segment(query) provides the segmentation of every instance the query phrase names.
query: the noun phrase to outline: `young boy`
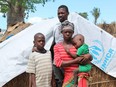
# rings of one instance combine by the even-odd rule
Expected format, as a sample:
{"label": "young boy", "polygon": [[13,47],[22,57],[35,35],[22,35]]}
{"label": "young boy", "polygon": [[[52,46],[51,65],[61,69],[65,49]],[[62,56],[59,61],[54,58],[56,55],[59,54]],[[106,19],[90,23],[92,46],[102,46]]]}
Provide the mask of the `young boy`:
{"label": "young boy", "polygon": [[[89,52],[88,45],[84,43],[84,36],[80,34],[78,34],[74,36],[72,40],[73,45],[74,45],[77,50],[76,54],[73,54],[69,51],[70,50],[65,48],[66,52],[73,58],[77,58],[78,56],[82,56],[84,54],[88,54]],[[77,78],[77,74],[80,72],[89,72],[91,69],[91,65],[89,60],[88,63],[89,64],[83,65],[79,65],[79,69],[78,67],[75,71],[74,69],[74,83],[75,87],[76,87],[78,81]]]}
{"label": "young boy", "polygon": [[37,50],[38,51],[33,52],[30,54],[27,68],[26,72],[29,73],[29,87],[51,87],[52,73],[52,64],[51,55],[50,51],[48,51],[44,49],[45,43],[45,36],[41,33],[37,33],[36,35],[35,33],[34,40],[34,46],[36,46]]}

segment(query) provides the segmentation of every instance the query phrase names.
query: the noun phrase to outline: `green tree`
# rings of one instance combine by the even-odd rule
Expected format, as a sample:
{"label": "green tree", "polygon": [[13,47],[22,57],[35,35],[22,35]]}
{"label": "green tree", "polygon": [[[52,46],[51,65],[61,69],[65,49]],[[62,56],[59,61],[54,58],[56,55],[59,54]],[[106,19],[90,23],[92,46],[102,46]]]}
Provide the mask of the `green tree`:
{"label": "green tree", "polygon": [[100,13],[100,9],[95,7],[94,7],[92,11],[91,12],[94,17],[94,24],[98,23],[97,22],[98,17],[99,19]]}
{"label": "green tree", "polygon": [[42,4],[44,6],[46,2],[50,1],[52,0],[0,0],[0,13],[1,11],[4,15],[3,14],[4,18],[6,15],[7,19],[7,27],[10,25],[12,25],[18,22],[22,22],[23,21],[24,23],[24,18],[29,15],[29,12],[35,12],[36,11],[36,7],[35,4]]}
{"label": "green tree", "polygon": [[88,15],[87,12],[82,12],[84,13],[80,13],[78,14],[86,19],[88,19]]}

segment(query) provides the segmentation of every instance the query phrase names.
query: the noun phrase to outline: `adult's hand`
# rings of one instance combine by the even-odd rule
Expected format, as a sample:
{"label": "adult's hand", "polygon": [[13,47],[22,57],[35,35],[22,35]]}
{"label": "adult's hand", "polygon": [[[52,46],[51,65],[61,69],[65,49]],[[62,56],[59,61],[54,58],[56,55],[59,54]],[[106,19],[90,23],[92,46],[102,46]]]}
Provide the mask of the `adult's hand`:
{"label": "adult's hand", "polygon": [[92,56],[89,54],[85,54],[80,57],[84,57],[83,58],[80,62],[80,64],[86,64],[91,61],[92,61]]}
{"label": "adult's hand", "polygon": [[32,52],[37,52],[38,51],[37,47],[34,46],[32,49]]}
{"label": "adult's hand", "polygon": [[74,64],[78,64],[82,61],[84,57],[78,57],[69,61],[63,61],[61,66],[64,67],[70,66],[70,65]]}
{"label": "adult's hand", "polygon": [[83,56],[79,56],[81,57],[78,57],[74,59],[76,63],[81,63],[83,61],[84,57]]}

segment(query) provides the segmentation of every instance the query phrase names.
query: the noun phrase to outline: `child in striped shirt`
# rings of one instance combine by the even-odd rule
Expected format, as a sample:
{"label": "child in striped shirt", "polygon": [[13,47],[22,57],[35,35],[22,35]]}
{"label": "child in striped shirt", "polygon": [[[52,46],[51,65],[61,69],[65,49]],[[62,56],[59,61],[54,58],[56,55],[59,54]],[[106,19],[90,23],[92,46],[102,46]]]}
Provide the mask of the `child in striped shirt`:
{"label": "child in striped shirt", "polygon": [[41,33],[37,33],[36,35],[35,33],[34,40],[34,46],[36,46],[37,50],[38,51],[35,51],[30,54],[27,68],[26,72],[29,73],[29,87],[53,87],[51,86],[52,76],[52,63],[51,56],[51,52],[44,49],[45,43],[45,36]]}

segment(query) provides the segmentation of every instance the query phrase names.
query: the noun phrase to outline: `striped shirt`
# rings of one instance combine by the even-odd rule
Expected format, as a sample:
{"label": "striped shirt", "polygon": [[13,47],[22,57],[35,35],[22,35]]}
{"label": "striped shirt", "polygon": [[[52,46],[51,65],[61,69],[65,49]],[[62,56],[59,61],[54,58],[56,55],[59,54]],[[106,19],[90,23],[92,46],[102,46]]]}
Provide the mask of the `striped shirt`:
{"label": "striped shirt", "polygon": [[[70,55],[67,54],[65,50],[63,45],[61,44],[63,43],[59,43],[55,45],[54,48],[54,60],[55,64],[57,67],[61,67],[63,61],[69,61],[73,59]],[[78,65],[77,67],[77,64],[72,64],[72,65],[65,67],[63,67],[64,71],[64,76],[65,74],[64,78],[64,82],[68,81],[72,76],[73,78],[73,72],[76,68],[77,70]],[[73,45],[71,49],[70,47],[70,52],[74,54],[76,53],[76,50],[74,46]]]}
{"label": "striped shirt", "polygon": [[36,77],[36,86],[39,87],[51,87],[52,72],[52,64],[51,55],[50,51],[45,52],[47,53],[41,53],[35,52],[31,53],[29,57],[28,66],[26,72],[29,73],[34,73]]}

